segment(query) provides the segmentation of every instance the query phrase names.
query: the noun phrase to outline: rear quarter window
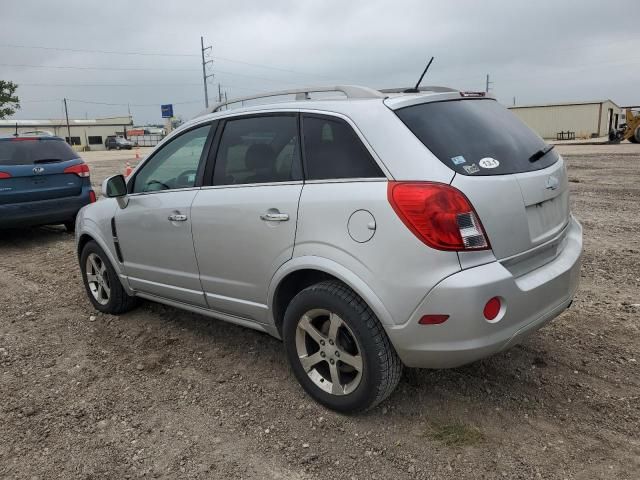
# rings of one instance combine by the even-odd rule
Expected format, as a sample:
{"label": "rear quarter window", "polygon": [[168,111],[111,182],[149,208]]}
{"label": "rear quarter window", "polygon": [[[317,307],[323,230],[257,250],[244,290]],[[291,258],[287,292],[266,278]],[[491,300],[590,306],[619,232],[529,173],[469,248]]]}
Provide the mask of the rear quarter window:
{"label": "rear quarter window", "polygon": [[59,138],[30,138],[26,139],[18,138],[10,138],[6,139],[0,139],[0,165],[27,165],[42,162],[57,162],[70,160],[78,157],[78,154],[65,142]]}
{"label": "rear quarter window", "polygon": [[426,103],[403,108],[396,111],[397,115],[428,149],[446,165],[458,173],[465,175],[498,175],[519,173],[543,169],[555,163],[559,158],[554,149],[535,162],[528,160],[532,155],[548,146],[541,138],[512,113],[493,99],[462,99],[458,100]]}

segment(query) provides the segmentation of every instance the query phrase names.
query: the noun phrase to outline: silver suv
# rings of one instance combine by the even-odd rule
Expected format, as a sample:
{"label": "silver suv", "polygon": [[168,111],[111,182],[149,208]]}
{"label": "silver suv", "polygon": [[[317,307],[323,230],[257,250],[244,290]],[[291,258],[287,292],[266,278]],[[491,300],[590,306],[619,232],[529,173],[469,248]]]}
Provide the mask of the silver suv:
{"label": "silver suv", "polygon": [[510,348],[570,306],[580,275],[582,228],[569,211],[567,171],[563,159],[511,113],[485,94],[429,86],[411,94],[398,90],[377,91],[355,85],[282,92],[272,95],[295,95],[295,99],[247,107],[253,97],[221,104],[172,133],[125,179],[119,175],[105,180],[102,200],[83,209],[77,219],[77,249],[87,295],[97,310],[115,314],[132,309],[139,297],[260,330],[282,339],[293,373],[310,396],[327,407],[344,412],[368,409],[385,399],[397,385],[403,367],[452,368]]}

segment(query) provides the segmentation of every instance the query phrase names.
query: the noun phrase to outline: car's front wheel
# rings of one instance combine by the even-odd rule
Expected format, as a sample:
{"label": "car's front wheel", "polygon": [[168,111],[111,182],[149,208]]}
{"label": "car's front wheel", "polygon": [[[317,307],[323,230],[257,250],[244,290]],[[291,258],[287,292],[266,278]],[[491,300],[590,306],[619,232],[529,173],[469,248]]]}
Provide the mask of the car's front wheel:
{"label": "car's front wheel", "polygon": [[402,364],[378,319],[365,302],[347,286],[337,281],[326,281],[308,287],[295,296],[287,308],[283,325],[283,335],[286,353],[296,378],[311,397],[328,408],[342,412],[351,412],[365,410],[373,407],[388,397],[398,384],[402,370]]}
{"label": "car's front wheel", "polygon": [[136,306],[137,298],[128,295],[122,286],[117,273],[103,250],[95,241],[91,240],[84,247],[80,256],[80,263],[83,281],[89,299],[95,308],[102,312],[112,314],[119,314],[130,310]]}

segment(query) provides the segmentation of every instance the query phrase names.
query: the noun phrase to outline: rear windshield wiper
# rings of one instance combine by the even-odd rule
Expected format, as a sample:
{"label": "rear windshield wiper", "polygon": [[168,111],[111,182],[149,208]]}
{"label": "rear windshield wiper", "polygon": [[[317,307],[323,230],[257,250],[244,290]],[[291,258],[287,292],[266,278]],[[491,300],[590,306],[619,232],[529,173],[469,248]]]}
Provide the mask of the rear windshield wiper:
{"label": "rear windshield wiper", "polygon": [[552,150],[554,149],[555,145],[548,145],[548,146],[544,148],[539,150],[532,155],[530,156],[529,161],[533,163],[541,159],[542,158]]}

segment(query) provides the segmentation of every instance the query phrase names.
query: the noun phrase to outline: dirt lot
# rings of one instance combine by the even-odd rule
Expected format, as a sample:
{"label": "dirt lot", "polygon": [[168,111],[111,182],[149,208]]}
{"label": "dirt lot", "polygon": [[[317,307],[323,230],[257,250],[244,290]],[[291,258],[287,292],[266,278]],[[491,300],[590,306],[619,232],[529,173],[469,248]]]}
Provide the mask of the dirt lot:
{"label": "dirt lot", "polygon": [[[569,163],[573,210],[585,227],[585,253],[581,287],[572,308],[525,343],[495,357],[461,368],[443,371],[407,370],[395,394],[381,406],[361,416],[342,416],[323,409],[306,397],[287,368],[280,342],[260,333],[151,303],[120,317],[97,314],[86,298],[80,280],[72,236],[56,227],[0,232],[0,478],[194,478],[311,479],[497,478],[640,479],[640,220],[640,149],[633,145],[561,147]],[[106,175],[122,171],[129,152],[87,154],[96,186]]]}

